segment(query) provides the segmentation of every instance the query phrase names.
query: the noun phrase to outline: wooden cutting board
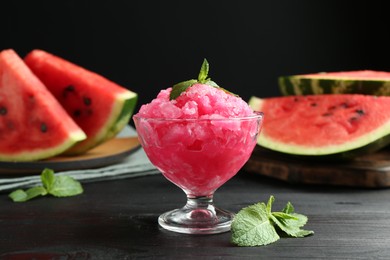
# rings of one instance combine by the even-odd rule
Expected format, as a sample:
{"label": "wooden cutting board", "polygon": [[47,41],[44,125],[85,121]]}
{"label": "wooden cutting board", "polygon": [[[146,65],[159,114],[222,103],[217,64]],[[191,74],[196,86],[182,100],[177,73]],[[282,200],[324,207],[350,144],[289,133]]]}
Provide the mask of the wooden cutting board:
{"label": "wooden cutting board", "polygon": [[381,188],[390,187],[390,147],[372,154],[358,157],[351,161],[337,162],[333,162],[325,161],[323,162],[291,157],[271,151],[265,149],[257,146],[254,151],[251,157],[244,167],[247,172],[258,174],[278,179],[292,183],[336,185],[376,188]]}

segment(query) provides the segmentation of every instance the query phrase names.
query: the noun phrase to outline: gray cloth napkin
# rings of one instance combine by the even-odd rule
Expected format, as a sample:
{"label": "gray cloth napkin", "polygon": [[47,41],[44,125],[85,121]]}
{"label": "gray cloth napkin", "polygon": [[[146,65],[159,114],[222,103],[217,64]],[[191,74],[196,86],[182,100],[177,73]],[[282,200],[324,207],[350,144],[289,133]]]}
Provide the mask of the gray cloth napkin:
{"label": "gray cloth napkin", "polygon": [[[56,175],[67,175],[72,177],[81,182],[103,181],[108,180],[130,178],[159,174],[160,172],[150,162],[142,148],[131,154],[121,162],[116,164],[94,169],[75,170],[56,172]],[[0,192],[21,188],[27,188],[41,183],[40,174],[22,177],[14,177],[0,178]],[[133,127],[127,126],[117,137],[127,137],[136,136],[136,132]]]}

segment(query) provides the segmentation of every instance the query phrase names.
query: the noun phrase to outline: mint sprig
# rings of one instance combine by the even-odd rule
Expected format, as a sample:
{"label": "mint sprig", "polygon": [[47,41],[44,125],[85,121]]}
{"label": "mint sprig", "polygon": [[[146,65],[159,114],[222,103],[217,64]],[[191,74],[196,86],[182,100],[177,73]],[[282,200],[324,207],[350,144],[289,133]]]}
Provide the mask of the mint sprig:
{"label": "mint sprig", "polygon": [[177,98],[181,93],[185,91],[191,86],[197,83],[198,83],[198,81],[194,79],[190,79],[192,80],[189,80],[175,84],[172,88],[170,95],[170,100],[173,100]]}
{"label": "mint sprig", "polygon": [[289,201],[281,212],[272,212],[272,206],[275,200],[274,196],[270,196],[267,205],[263,202],[246,207],[239,211],[233,220],[231,228],[232,235],[231,242],[239,246],[257,246],[266,245],[275,242],[280,239],[279,234],[291,237],[303,237],[314,234],[313,231],[301,229],[307,223],[308,219],[306,216],[293,212],[295,211],[293,206]]}
{"label": "mint sprig", "polygon": [[213,81],[208,77],[209,69],[209,65],[208,61],[204,58],[198,77],[198,79],[193,79],[185,81],[175,84],[172,88],[170,95],[170,100],[173,100],[180,96],[181,93],[185,91],[190,87],[195,84],[198,83],[209,85],[214,87],[219,88],[230,94],[234,94],[218,86],[218,84]]}
{"label": "mint sprig", "polygon": [[41,185],[30,188],[26,190],[19,189],[14,191],[9,194],[9,197],[15,202],[24,202],[32,199],[39,196],[44,196],[50,194],[56,197],[65,197],[78,195],[84,192],[80,182],[69,176],[55,176],[54,171],[46,168],[41,172],[41,177],[42,187]]}
{"label": "mint sprig", "polygon": [[198,77],[198,82],[203,83],[205,83],[208,79],[207,80],[209,69],[209,64],[205,58],[204,60],[201,67]]}

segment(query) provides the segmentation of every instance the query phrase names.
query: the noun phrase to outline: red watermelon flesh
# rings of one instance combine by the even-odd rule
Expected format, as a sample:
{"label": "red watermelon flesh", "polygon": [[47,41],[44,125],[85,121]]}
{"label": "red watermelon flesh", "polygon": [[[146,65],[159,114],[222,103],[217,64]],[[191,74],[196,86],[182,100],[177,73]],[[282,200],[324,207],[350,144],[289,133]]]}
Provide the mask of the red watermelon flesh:
{"label": "red watermelon flesh", "polygon": [[47,158],[61,153],[79,141],[85,139],[85,135],[38,78],[33,74],[13,49],[0,51],[0,160],[5,161],[32,161]]}
{"label": "red watermelon flesh", "polygon": [[262,133],[258,141],[259,145],[276,151],[299,155],[325,155],[341,153],[370,146],[370,152],[381,148],[390,143],[390,97],[378,97],[369,95],[349,94],[331,94],[327,95],[292,96],[261,99],[253,96],[249,102],[252,109],[264,112],[265,116]]}
{"label": "red watermelon flesh", "polygon": [[34,50],[25,57],[26,63],[57,99],[73,119],[83,130],[87,135],[87,139],[73,147],[66,153],[71,154],[82,153],[114,136],[127,124],[136,104],[137,95],[98,74],[85,69],[64,59],[41,50]]}

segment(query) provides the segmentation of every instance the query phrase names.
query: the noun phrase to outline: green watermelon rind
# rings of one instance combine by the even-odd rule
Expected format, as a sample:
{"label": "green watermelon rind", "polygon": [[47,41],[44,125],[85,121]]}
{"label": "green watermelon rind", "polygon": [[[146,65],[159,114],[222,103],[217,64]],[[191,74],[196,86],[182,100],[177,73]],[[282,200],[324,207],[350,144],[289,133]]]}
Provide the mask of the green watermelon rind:
{"label": "green watermelon rind", "polygon": [[294,75],[296,76],[282,76],[278,78],[279,91],[285,96],[292,95],[300,95],[323,94],[361,94],[383,96],[390,96],[390,80],[377,79],[363,80],[359,79],[331,78],[309,77]]}
{"label": "green watermelon rind", "polygon": [[122,107],[121,112],[117,118],[116,119],[115,123],[109,128],[108,128],[106,137],[104,139],[106,140],[115,136],[127,125],[134,111],[138,99],[138,95],[133,92],[133,96],[132,97],[125,100]]}
{"label": "green watermelon rind", "polygon": [[37,149],[22,152],[13,154],[0,154],[0,161],[26,162],[31,161],[35,161],[50,158],[58,155],[69,149],[77,143],[81,141],[86,139],[86,134],[82,131],[75,131],[70,133],[68,138],[63,141],[65,142],[61,142],[63,143],[51,148]]}
{"label": "green watermelon rind", "polygon": [[[313,147],[283,143],[267,136],[266,131],[263,129],[257,140],[258,145],[264,148],[280,153],[307,158],[321,157],[321,159],[349,159],[361,155],[375,152],[385,147],[390,144],[390,120],[380,127],[360,137],[342,144],[323,147]],[[252,96],[248,103],[253,110],[260,111],[263,101],[262,99]],[[265,113],[265,121],[267,116]]]}
{"label": "green watermelon rind", "polygon": [[76,146],[69,149],[63,154],[71,155],[75,155],[80,154],[91,149],[116,136],[128,123],[137,103],[138,95],[134,92],[128,90],[117,95],[116,101],[114,102],[112,107],[111,114],[107,119],[105,125],[101,127],[100,131],[92,138],[89,137],[88,139],[80,143]]}

